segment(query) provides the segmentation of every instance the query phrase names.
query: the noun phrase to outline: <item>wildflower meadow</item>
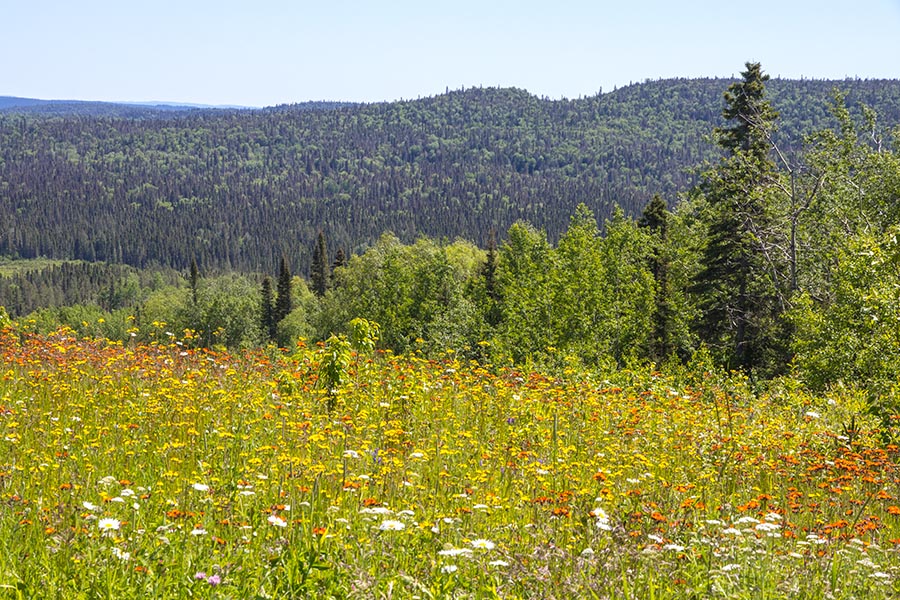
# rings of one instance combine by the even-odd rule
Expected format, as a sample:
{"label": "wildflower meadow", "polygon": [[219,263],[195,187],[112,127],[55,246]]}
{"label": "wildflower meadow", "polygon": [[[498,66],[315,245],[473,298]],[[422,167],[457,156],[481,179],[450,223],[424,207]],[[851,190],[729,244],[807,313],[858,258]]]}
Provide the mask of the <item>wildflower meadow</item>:
{"label": "wildflower meadow", "polygon": [[603,376],[570,369],[551,375],[463,362],[450,352],[436,359],[361,350],[343,354],[335,372],[333,347],[297,347],[290,356],[275,351],[240,354],[190,349],[175,338],[143,346],[77,338],[69,331],[40,337],[7,328],[0,339],[0,598],[889,598],[900,594],[900,496],[894,421],[866,415],[865,398],[849,389],[815,397],[784,381],[756,391],[743,377],[717,372],[698,361],[671,374],[623,370]]}

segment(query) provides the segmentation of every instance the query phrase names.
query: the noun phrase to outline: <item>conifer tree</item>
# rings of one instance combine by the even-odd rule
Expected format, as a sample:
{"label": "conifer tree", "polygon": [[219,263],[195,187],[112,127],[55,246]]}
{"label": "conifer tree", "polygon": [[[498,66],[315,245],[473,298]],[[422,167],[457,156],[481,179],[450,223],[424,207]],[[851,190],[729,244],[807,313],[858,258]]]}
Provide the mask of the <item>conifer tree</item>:
{"label": "conifer tree", "polygon": [[276,334],[276,329],[275,308],[273,298],[272,281],[267,275],[262,281],[261,294],[261,329],[263,334],[267,336],[267,340],[274,341]]}
{"label": "conifer tree", "polygon": [[670,333],[673,312],[669,299],[668,268],[668,262],[665,255],[665,248],[669,214],[665,203],[657,193],[645,209],[638,223],[640,227],[646,228],[653,236],[653,247],[650,253],[649,267],[656,283],[654,303],[653,328],[649,346],[649,356],[657,362],[665,359],[674,351]]}
{"label": "conifer tree", "polygon": [[770,156],[770,136],[777,115],[765,97],[765,83],[768,79],[758,63],[747,63],[742,80],[731,85],[724,96],[726,105],[723,113],[728,125],[715,131],[717,142],[726,152],[718,167],[705,174],[701,188],[708,202],[707,244],[702,259],[702,264],[693,288],[698,293],[702,316],[698,329],[701,339],[715,349],[730,368],[738,368],[750,373],[756,370],[777,368],[771,356],[779,346],[779,317],[784,308],[781,293],[784,271],[773,251],[778,233],[772,218],[773,183],[777,175],[775,165]]}
{"label": "conifer tree", "polygon": [[282,256],[280,264],[277,286],[277,298],[275,302],[275,307],[274,316],[276,324],[285,318],[293,309],[291,293],[292,293],[292,276],[285,257]]}
{"label": "conifer tree", "polygon": [[338,248],[334,261],[332,265],[330,284],[331,288],[337,288],[339,284],[338,280],[335,277],[335,271],[339,268],[347,267],[347,260],[343,248]]}
{"label": "conifer tree", "polygon": [[325,237],[323,231],[319,230],[317,240],[313,252],[310,270],[310,278],[314,293],[320,297],[324,296],[329,286],[330,273],[328,259],[328,255]]}
{"label": "conifer tree", "polygon": [[332,273],[335,269],[346,266],[346,257],[343,248],[338,248],[334,261],[332,265]]}
{"label": "conifer tree", "polygon": [[494,230],[492,229],[488,240],[486,261],[482,268],[481,273],[484,280],[484,287],[487,305],[485,308],[485,319],[488,324],[492,326],[498,325],[502,316],[499,304],[500,300],[500,296],[497,283],[497,253],[496,236]]}

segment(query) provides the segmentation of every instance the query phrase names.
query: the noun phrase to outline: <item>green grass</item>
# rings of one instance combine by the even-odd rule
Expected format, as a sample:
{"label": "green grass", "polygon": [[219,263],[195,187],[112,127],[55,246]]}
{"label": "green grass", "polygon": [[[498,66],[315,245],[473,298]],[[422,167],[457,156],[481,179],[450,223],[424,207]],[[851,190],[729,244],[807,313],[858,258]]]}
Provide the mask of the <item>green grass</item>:
{"label": "green grass", "polygon": [[0,277],[10,277],[18,273],[24,273],[43,270],[50,267],[62,265],[66,263],[73,263],[78,264],[84,261],[61,260],[44,258],[30,259],[18,259],[0,258]]}

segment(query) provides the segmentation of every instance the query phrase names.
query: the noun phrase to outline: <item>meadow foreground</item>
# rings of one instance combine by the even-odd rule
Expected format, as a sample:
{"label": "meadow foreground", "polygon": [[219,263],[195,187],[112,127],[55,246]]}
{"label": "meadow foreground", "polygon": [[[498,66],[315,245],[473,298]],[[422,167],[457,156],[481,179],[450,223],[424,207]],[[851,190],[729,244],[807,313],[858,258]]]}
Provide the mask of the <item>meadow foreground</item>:
{"label": "meadow foreground", "polygon": [[42,338],[7,330],[0,337],[0,598],[297,598],[302,597],[413,598],[652,598],[695,597],[750,598],[892,598],[900,589],[900,505],[893,423],[863,415],[864,398],[849,391],[816,398],[784,382],[754,395],[741,378],[707,373],[700,364],[672,375],[624,371],[602,378],[570,369],[555,377],[465,363],[448,354],[440,360],[387,354],[353,355],[338,388],[320,384],[328,349],[299,347],[291,357],[272,352],[240,355],[190,350],[172,337],[146,347],[77,339],[63,332]]}

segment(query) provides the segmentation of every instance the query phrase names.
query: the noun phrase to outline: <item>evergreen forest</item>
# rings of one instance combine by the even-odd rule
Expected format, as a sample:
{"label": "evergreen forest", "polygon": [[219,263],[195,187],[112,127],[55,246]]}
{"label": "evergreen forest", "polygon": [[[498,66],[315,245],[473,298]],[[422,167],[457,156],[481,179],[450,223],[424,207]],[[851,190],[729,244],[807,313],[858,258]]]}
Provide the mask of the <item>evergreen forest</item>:
{"label": "evergreen forest", "polygon": [[[141,268],[161,266],[186,271],[193,258],[207,270],[253,272],[272,271],[284,254],[296,271],[307,274],[318,230],[324,231],[332,251],[360,254],[388,231],[407,244],[424,235],[435,239],[467,239],[484,248],[493,230],[500,240],[515,222],[524,221],[547,233],[549,241],[558,242],[577,206],[583,202],[603,222],[617,206],[636,218],[656,193],[672,208],[699,180],[699,167],[719,155],[710,133],[722,124],[722,94],[732,80],[684,80],[650,81],[576,100],[544,100],[518,89],[465,89],[426,99],[367,105],[313,103],[245,111],[167,110],[89,103],[39,104],[0,111],[0,256],[119,263]],[[767,83],[768,98],[780,116],[773,135],[781,150],[795,161],[809,134],[839,125],[830,107],[834,89],[842,90],[850,115],[861,117],[863,105],[873,109],[885,125],[900,122],[900,84],[896,81],[813,81],[774,80]]]}

